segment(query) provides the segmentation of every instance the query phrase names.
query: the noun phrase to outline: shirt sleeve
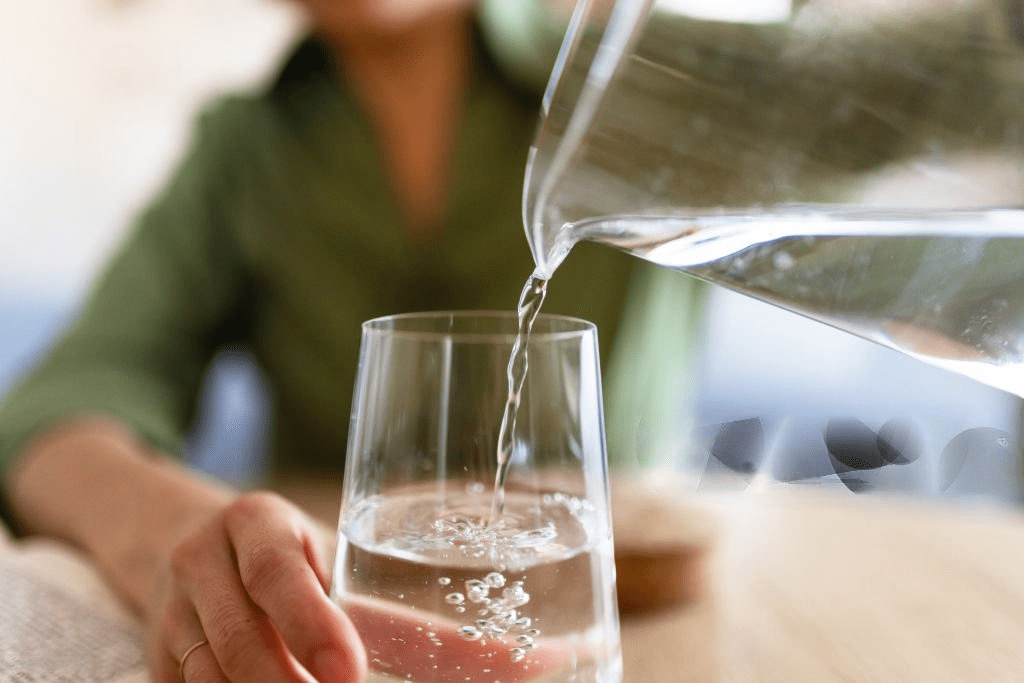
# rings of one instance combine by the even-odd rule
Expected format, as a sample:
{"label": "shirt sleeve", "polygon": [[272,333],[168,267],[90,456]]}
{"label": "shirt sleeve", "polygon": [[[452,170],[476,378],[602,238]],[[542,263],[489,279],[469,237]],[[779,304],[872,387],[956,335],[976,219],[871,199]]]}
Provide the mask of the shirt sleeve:
{"label": "shirt sleeve", "polygon": [[35,369],[27,374],[0,405],[0,477],[13,465],[26,442],[43,429],[76,416],[89,414],[109,416],[132,428],[138,436],[160,451],[177,455],[193,411],[203,372],[229,320],[237,314],[246,281],[232,228],[233,201],[236,191],[238,158],[229,145],[231,126],[222,103],[202,115],[195,127],[191,147],[168,185],[139,219],[93,288],[79,316]]}

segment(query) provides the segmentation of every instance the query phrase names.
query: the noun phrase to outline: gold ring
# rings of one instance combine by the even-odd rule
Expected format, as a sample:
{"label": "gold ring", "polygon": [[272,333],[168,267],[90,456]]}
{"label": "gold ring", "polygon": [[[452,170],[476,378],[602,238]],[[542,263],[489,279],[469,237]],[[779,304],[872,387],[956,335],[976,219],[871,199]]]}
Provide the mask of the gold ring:
{"label": "gold ring", "polygon": [[207,639],[203,639],[187,649],[181,658],[179,665],[179,678],[183,681],[185,680],[184,675],[184,667],[187,660],[190,655],[199,648],[205,645],[209,645],[209,641]]}

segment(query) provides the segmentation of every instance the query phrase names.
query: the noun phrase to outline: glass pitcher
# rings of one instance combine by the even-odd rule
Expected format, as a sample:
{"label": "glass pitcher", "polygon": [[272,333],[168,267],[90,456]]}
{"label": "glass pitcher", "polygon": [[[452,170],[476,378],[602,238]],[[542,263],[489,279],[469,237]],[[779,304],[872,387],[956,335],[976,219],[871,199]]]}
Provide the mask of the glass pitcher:
{"label": "glass pitcher", "polygon": [[524,185],[524,224],[540,278],[550,278],[573,244],[583,240],[599,242],[798,312],[1024,397],[1024,166],[1024,22],[1020,0],[769,0],[728,2],[709,0],[579,0],[572,15],[547,90]]}

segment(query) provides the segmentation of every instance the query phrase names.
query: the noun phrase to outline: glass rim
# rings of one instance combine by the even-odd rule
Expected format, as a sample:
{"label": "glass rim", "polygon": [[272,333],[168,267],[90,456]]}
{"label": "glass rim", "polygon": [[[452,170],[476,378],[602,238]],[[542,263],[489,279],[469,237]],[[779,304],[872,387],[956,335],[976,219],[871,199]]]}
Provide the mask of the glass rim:
{"label": "glass rim", "polygon": [[[518,317],[516,312],[493,310],[453,310],[449,311],[427,311],[392,314],[366,320],[361,325],[363,335],[387,336],[409,340],[438,341],[452,340],[461,343],[513,343],[517,337]],[[549,313],[539,313],[530,334],[530,343],[563,341],[583,337],[598,332],[595,323],[573,316]],[[494,325],[493,329],[432,329],[426,326],[417,327],[415,323],[438,322],[447,319],[452,325],[458,320],[489,321]],[[507,324],[507,328],[498,327],[503,323]]]}

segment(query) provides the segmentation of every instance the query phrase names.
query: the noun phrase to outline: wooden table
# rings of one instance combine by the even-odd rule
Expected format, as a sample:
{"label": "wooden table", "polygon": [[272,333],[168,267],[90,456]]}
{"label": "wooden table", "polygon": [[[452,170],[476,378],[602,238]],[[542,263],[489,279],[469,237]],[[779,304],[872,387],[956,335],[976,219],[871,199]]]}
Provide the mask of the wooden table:
{"label": "wooden table", "polygon": [[721,521],[718,548],[713,554],[710,584],[701,599],[687,607],[622,622],[626,683],[737,681],[802,683],[915,683],[1024,681],[1024,515],[1011,511],[804,492],[792,486],[780,491],[741,494],[691,503],[713,510]]}
{"label": "wooden table", "polygon": [[[782,683],[1024,683],[1024,513],[994,509],[971,509],[868,497],[813,494],[793,485],[781,489],[704,499],[674,496],[670,504],[637,518],[634,532],[626,527],[618,541],[657,541],[694,533],[694,511],[713,514],[716,530],[707,588],[695,603],[622,621],[625,683]],[[0,605],[8,603],[0,623],[0,680],[29,680],[16,672],[103,670],[108,674],[88,678],[116,683],[146,683],[140,630],[89,566],[62,546],[9,543],[0,538]],[[337,494],[323,496],[326,519],[336,514]],[[41,650],[53,664],[32,664],[23,657],[38,657]],[[73,674],[66,680],[86,680]]]}

